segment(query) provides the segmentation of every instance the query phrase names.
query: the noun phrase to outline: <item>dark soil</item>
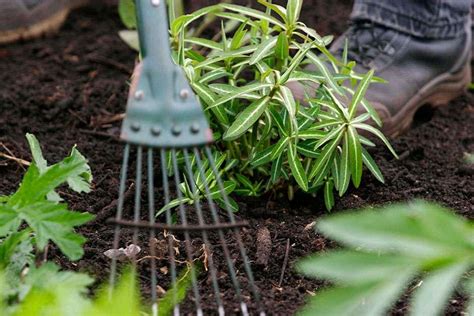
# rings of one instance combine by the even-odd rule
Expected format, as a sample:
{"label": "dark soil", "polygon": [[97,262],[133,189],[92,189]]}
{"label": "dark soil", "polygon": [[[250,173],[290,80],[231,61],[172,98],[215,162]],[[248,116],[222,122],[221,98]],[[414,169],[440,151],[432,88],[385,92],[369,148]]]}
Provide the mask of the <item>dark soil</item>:
{"label": "dark soil", "polygon": [[[0,141],[2,154],[8,148],[14,156],[27,160],[31,159],[24,135],[28,132],[36,135],[42,144],[46,158],[53,163],[65,157],[74,143],[90,161],[95,178],[93,192],[87,195],[63,194],[73,209],[99,214],[98,220],[78,230],[87,237],[84,259],[71,264],[54,249],[50,251],[50,258],[65,267],[88,272],[102,280],[108,275],[109,261],[102,253],[112,247],[112,229],[105,224],[105,219],[114,215],[123,146],[117,140],[121,122],[107,122],[124,111],[128,87],[127,82],[133,67],[136,54],[119,39],[117,33],[122,27],[113,9],[81,9],[71,15],[61,33],[53,37],[8,46],[0,47]],[[372,151],[388,182],[384,186],[367,174],[360,189],[350,191],[344,198],[337,200],[334,212],[419,198],[437,201],[455,210],[459,214],[474,220],[474,186],[473,171],[463,165],[463,153],[474,152],[474,95],[468,94],[435,111],[425,109],[419,113],[414,128],[392,143],[402,158],[396,161],[386,149],[381,146]],[[317,251],[323,251],[330,245],[328,241],[305,227],[327,213],[321,198],[298,196],[291,204],[283,198],[240,199],[239,219],[250,221],[250,227],[243,232],[251,260],[257,260],[256,248],[257,230],[267,226],[271,239],[271,253],[267,267],[254,266],[255,277],[267,311],[271,314],[292,314],[302,306],[310,293],[317,291],[324,283],[304,278],[295,272],[294,265],[298,259]],[[323,34],[338,34],[344,29],[352,1],[305,1],[303,20]],[[12,193],[18,185],[24,172],[24,168],[14,161],[0,158],[0,195]],[[278,286],[288,240],[289,244],[289,264],[282,283]],[[234,299],[227,278],[223,282],[224,298]],[[212,314],[212,296],[205,296],[206,314]],[[460,302],[451,302],[449,312],[455,314],[462,308]],[[402,302],[394,310],[394,314],[404,314],[407,306]],[[207,292],[211,293],[210,286],[205,279],[200,281]],[[225,265],[217,254],[215,258],[219,266]],[[192,1],[192,6],[198,6],[199,1]]]}

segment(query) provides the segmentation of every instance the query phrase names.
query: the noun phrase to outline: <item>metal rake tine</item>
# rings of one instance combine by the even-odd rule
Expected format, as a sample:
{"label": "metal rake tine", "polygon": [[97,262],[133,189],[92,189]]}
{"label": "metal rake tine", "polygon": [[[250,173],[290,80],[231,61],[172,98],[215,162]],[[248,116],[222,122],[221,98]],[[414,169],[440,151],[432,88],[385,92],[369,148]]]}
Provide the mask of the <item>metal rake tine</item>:
{"label": "metal rake tine", "polygon": [[[191,269],[190,269],[192,285],[195,298],[196,307],[198,316],[202,316],[203,314],[200,302],[200,296],[198,287],[197,283],[197,279],[195,271],[193,267],[193,256],[191,246],[191,241],[189,231],[184,231],[185,241],[185,246],[188,259]],[[171,149],[172,154],[172,158],[173,170],[178,199],[182,200],[182,193],[180,190],[179,185],[181,182],[179,174],[179,170],[177,162],[176,152],[175,148]],[[183,202],[181,201],[179,205],[179,211],[183,226],[187,226],[189,224],[187,222],[186,209]]]}
{"label": "metal rake tine", "polygon": [[[128,173],[128,167],[130,151],[130,145],[126,143],[124,150],[123,161],[122,165],[120,182],[118,203],[117,206],[116,220],[122,220],[124,200],[126,181]],[[114,257],[112,257],[111,268],[109,279],[109,296],[111,297],[115,285],[117,269],[117,259]],[[116,225],[114,231],[113,249],[118,249],[119,247],[121,229],[120,225]]]}
{"label": "metal rake tine", "polygon": [[[222,229],[219,229],[218,231],[220,243],[221,243],[226,261],[234,288],[236,290],[236,294],[241,305],[241,310],[244,315],[248,315],[248,310],[245,303],[242,299],[240,283],[239,282],[236,275],[236,270],[231,258],[229,249],[225,240],[224,234]],[[214,223],[218,225],[220,224],[219,216],[214,202],[212,198],[210,190],[204,173],[202,161],[200,157],[200,153],[198,149],[194,147],[194,154],[196,158],[197,165],[200,175],[203,180],[205,191],[206,196],[208,201]]]}
{"label": "metal rake tine", "polygon": [[[260,296],[255,285],[255,282],[249,260],[238,228],[234,228],[233,230],[242,258],[249,283],[250,289],[254,297],[259,310],[261,316],[265,315],[261,302]],[[235,217],[231,209],[229,200],[227,195],[225,191],[223,183],[213,158],[212,153],[209,146],[205,146],[206,153],[209,163],[218,183],[219,189],[222,194],[226,208],[226,211],[232,224],[236,223],[235,222]]]}
{"label": "metal rake tine", "polygon": [[[216,301],[218,306],[218,311],[219,315],[224,315],[225,313],[224,309],[220,295],[220,291],[217,279],[216,271],[213,260],[212,253],[212,249],[208,237],[206,230],[202,230],[201,233],[206,247],[210,252],[208,259],[209,267],[213,286],[216,297]],[[185,160],[186,172],[191,188],[192,192],[194,196],[198,192],[194,181],[191,166],[189,160],[189,155],[187,149],[183,149]],[[200,202],[198,197],[195,201],[196,213],[197,213],[199,225],[204,225],[205,223]]]}
{"label": "metal rake tine", "polygon": [[[151,261],[150,265],[151,273],[151,285],[152,307],[152,315],[155,316],[158,314],[158,306],[156,289],[157,289],[156,259],[156,251],[155,246],[153,241],[156,237],[155,229],[151,229],[150,232],[149,242],[150,250]],[[148,160],[148,180],[149,214],[149,222],[154,225],[155,222],[155,210],[154,187],[154,181],[153,158],[153,149],[149,147],[147,156]]]}
{"label": "metal rake tine", "polygon": [[[162,179],[163,189],[164,191],[165,205],[169,205],[170,201],[169,184],[167,170],[167,163],[166,150],[162,148],[160,152]],[[174,252],[173,245],[173,237],[170,232],[168,236],[169,259],[170,261],[171,287],[174,289],[177,283],[176,280],[176,268]],[[179,316],[180,312],[177,302],[176,292],[173,291],[174,316]],[[172,225],[171,209],[166,209],[166,221],[167,225]]]}
{"label": "metal rake tine", "polygon": [[[142,182],[142,176],[143,154],[143,150],[142,146],[137,146],[136,173],[135,193],[134,210],[134,223],[138,223],[140,220],[141,204]],[[132,243],[135,245],[138,245],[138,236],[139,230],[136,226],[133,231]],[[135,267],[136,265],[136,255],[133,251],[132,262]]]}

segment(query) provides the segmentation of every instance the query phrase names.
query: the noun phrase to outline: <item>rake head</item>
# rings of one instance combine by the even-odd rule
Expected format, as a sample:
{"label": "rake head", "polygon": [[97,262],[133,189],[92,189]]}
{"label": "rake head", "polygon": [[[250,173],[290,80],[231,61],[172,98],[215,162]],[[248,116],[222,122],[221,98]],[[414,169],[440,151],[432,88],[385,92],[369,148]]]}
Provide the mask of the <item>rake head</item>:
{"label": "rake head", "polygon": [[[127,108],[127,115],[122,128],[122,139],[126,142],[120,184],[117,216],[108,222],[115,225],[114,249],[118,250],[127,243],[142,248],[148,248],[140,259],[134,250],[130,257],[141,273],[141,277],[150,287],[150,294],[154,315],[161,314],[171,302],[172,308],[168,311],[179,316],[184,309],[189,314],[190,304],[198,315],[203,315],[203,302],[220,315],[239,311],[244,315],[249,315],[248,306],[250,302],[260,314],[264,315],[248,257],[239,231],[247,223],[236,221],[227,192],[209,145],[212,141],[212,133],[200,106],[180,68],[173,63],[170,53],[165,1],[149,0],[136,0],[141,49],[143,59],[133,80]],[[133,189],[135,202],[128,203],[127,198],[131,190],[128,184],[129,172],[135,172]],[[118,258],[112,255],[110,283],[114,284],[117,272]],[[231,290],[234,304],[226,304],[222,301],[230,296]],[[205,293],[202,288],[211,288],[211,293]],[[159,295],[163,295],[167,298],[160,300]],[[188,285],[191,290],[185,295]],[[135,153],[137,158],[130,159]],[[230,305],[235,307],[229,310]]]}

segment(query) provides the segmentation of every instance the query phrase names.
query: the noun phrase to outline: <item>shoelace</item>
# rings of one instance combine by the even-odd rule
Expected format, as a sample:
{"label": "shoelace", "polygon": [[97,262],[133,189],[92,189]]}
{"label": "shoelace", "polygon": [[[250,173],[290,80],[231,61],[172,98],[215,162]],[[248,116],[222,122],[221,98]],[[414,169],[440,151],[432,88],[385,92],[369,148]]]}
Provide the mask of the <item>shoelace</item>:
{"label": "shoelace", "polygon": [[[369,67],[371,62],[381,53],[392,55],[395,51],[391,43],[382,37],[388,30],[382,27],[377,26],[370,21],[356,21],[352,23],[347,36],[349,43],[349,49],[348,54],[349,60],[353,60],[367,68]],[[361,42],[361,38],[365,37],[363,33],[368,33],[370,36],[370,41],[365,40]],[[342,47],[338,53],[342,54],[344,48]]]}

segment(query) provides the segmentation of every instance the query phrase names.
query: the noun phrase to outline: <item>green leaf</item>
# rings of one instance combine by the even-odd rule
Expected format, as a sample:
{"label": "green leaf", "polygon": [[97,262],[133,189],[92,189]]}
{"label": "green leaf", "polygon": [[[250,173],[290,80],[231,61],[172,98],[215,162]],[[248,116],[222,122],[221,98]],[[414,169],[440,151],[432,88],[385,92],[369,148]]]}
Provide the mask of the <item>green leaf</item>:
{"label": "green leaf", "polygon": [[[323,75],[326,81],[334,91],[336,91],[338,94],[343,95],[344,93],[342,89],[337,83],[327,68],[324,62],[315,54],[311,52],[308,52],[307,56],[308,56],[309,60],[314,64]],[[299,49],[303,48],[297,44],[296,44]]]}
{"label": "green leaf", "polygon": [[349,159],[351,168],[352,180],[355,187],[358,188],[360,185],[362,174],[362,168],[363,164],[362,159],[362,148],[359,140],[358,139],[358,135],[356,130],[352,126],[348,126],[347,132],[349,143]]}
{"label": "green leaf", "polygon": [[42,175],[35,164],[31,164],[17,192],[13,195],[9,201],[10,205],[15,205],[22,206],[41,201],[46,197],[46,195],[63,183],[74,177],[82,176],[87,171],[87,162],[82,155],[78,155],[78,151],[72,151],[74,152],[60,163],[50,166]]}
{"label": "green leaf", "polygon": [[356,315],[373,316],[384,315],[398,295],[403,291],[406,281],[412,275],[398,275],[398,278],[385,282],[367,282],[363,284],[358,284],[336,287],[317,294],[311,301],[310,305],[305,308],[299,315],[310,316],[327,316],[350,315]]}
{"label": "green leaf", "polygon": [[230,127],[226,132],[223,137],[225,141],[230,141],[236,139],[247,131],[261,116],[265,110],[267,106],[270,99],[270,96],[266,96],[254,102],[238,115],[235,120]]}
{"label": "green leaf", "polygon": [[422,258],[430,258],[443,254],[443,256],[466,254],[466,249],[473,247],[472,242],[473,228],[464,220],[438,206],[425,202],[418,201],[405,205],[392,205],[383,209],[367,210],[357,213],[351,213],[334,216],[319,223],[318,228],[326,235],[346,245],[381,251],[396,251],[402,254]]}
{"label": "green leaf", "polygon": [[469,262],[459,262],[461,263],[454,264],[445,268],[440,269],[433,273],[429,273],[419,288],[416,290],[413,301],[411,315],[417,316],[436,315],[442,310],[465,272],[470,266]]}
{"label": "green leaf", "polygon": [[399,158],[397,154],[385,136],[380,131],[373,127],[369,125],[365,124],[354,124],[353,126],[358,129],[366,130],[367,131],[373,134],[383,141],[384,143],[394,156],[395,157],[398,159]]}
{"label": "green leaf", "polygon": [[324,189],[324,199],[326,208],[329,212],[333,208],[335,203],[334,200],[334,192],[333,194],[334,188],[334,182],[331,180],[327,181],[326,181]]}
{"label": "green leaf", "polygon": [[276,37],[272,37],[260,43],[254,53],[252,55],[249,61],[249,65],[254,65],[270,54],[272,50],[275,46],[277,42],[278,38]]}
{"label": "green leaf", "polygon": [[277,42],[275,48],[275,55],[278,59],[282,60],[286,60],[289,56],[289,46],[287,34],[285,32],[281,32],[278,37]]}
{"label": "green leaf", "polygon": [[337,147],[343,135],[343,133],[338,133],[340,134],[331,141],[331,142],[326,145],[321,153],[321,154],[316,162],[313,166],[311,170],[309,178],[311,179],[315,177],[322,171],[334,152],[334,151]]}
{"label": "green leaf", "polygon": [[363,79],[360,83],[352,99],[352,101],[349,108],[349,115],[351,119],[355,116],[358,106],[358,105],[363,99],[372,80],[374,74],[374,70],[372,69],[365,75]]}
{"label": "green leaf", "polygon": [[254,167],[257,167],[265,164],[270,162],[272,159],[272,153],[276,145],[272,145],[257,153],[255,155],[251,161],[251,165]]}
{"label": "green leaf", "polygon": [[290,138],[289,137],[285,137],[283,138],[282,138],[277,142],[273,148],[270,159],[273,160],[274,160],[279,156],[281,155],[283,151],[287,148],[288,143],[290,142]]}
{"label": "green leaf", "polygon": [[62,252],[72,260],[77,260],[81,258],[84,252],[82,248],[85,238],[75,233],[74,232],[74,227],[79,226],[93,219],[92,214],[74,212],[67,210],[67,206],[63,204],[58,204],[46,201],[35,203],[24,206],[18,210],[22,217],[34,231],[36,243],[39,249],[43,249],[47,244],[49,240],[53,241],[60,248]]}
{"label": "green leaf", "polygon": [[223,3],[219,5],[219,6],[227,10],[233,11],[244,15],[256,18],[260,20],[264,20],[270,22],[270,23],[280,27],[281,28],[285,30],[286,26],[275,18],[271,16],[257,10],[242,6],[231,4]]}
{"label": "green leaf", "polygon": [[7,238],[3,239],[0,243],[0,269],[3,270],[11,263],[13,257],[17,251],[18,246],[23,242],[29,238],[31,232],[28,228],[19,232],[15,232],[10,234]]}
{"label": "green leaf", "polygon": [[[166,292],[163,298],[159,300],[158,316],[165,316],[173,314],[174,307],[183,301],[186,297],[188,291],[192,284],[192,273],[199,274],[199,268],[198,270],[194,264],[191,268],[187,267],[180,275],[176,283],[170,290]],[[194,269],[194,272],[191,272],[191,269]]]}
{"label": "green leaf", "polygon": [[382,255],[377,253],[356,251],[352,250],[337,250],[321,255],[317,255],[301,260],[298,264],[298,270],[307,276],[328,279],[335,282],[341,283],[364,284],[368,282],[373,282],[403,274],[408,271],[413,271],[420,268],[419,261],[413,258],[390,254],[386,254]]}
{"label": "green leaf", "polygon": [[[260,83],[255,83],[257,84],[252,84],[237,88],[231,93],[225,95],[216,101],[212,106],[208,107],[208,109],[216,107],[235,99],[240,97],[248,93],[256,91],[260,91],[266,88],[272,87],[273,85],[272,84]],[[266,98],[271,99],[268,97],[264,97]],[[264,99],[265,98],[261,98],[260,100]]]}
{"label": "green leaf", "polygon": [[235,33],[232,39],[230,47],[233,50],[237,49],[241,47],[247,31],[245,28],[247,25],[246,23],[242,23]]}
{"label": "green leaf", "polygon": [[237,212],[239,209],[239,207],[236,201],[230,197],[227,197],[227,199],[229,203],[225,203],[225,200],[221,199],[216,199],[215,201],[221,208],[226,209],[227,209],[228,206],[232,212]]}
{"label": "green leaf", "polygon": [[8,205],[9,204],[4,204],[0,203],[0,237],[2,237],[8,235],[9,233],[17,231],[17,230],[21,223],[21,219],[15,209]]}
{"label": "green leaf", "polygon": [[288,150],[288,160],[291,171],[294,178],[303,191],[308,191],[308,180],[305,171],[297,154],[296,147],[293,143],[289,143]]}
{"label": "green leaf", "polygon": [[32,134],[27,133],[26,136],[32,155],[33,159],[33,161],[41,172],[44,172],[47,168],[47,162],[44,158],[42,152],[40,144],[36,137]]}
{"label": "green leaf", "polygon": [[134,29],[137,28],[137,22],[135,10],[135,2],[132,0],[120,0],[119,2],[118,9],[119,15],[123,23],[126,27],[130,29]]}
{"label": "green leaf", "polygon": [[212,49],[213,50],[219,51],[223,51],[224,50],[221,43],[218,43],[214,41],[206,39],[193,37],[189,37],[191,38],[186,38],[185,41],[187,43],[196,45]]}
{"label": "green leaf", "polygon": [[346,192],[349,186],[351,175],[350,157],[349,148],[349,137],[347,132],[344,134],[342,150],[340,165],[339,191],[339,196],[342,197]]}
{"label": "green leaf", "polygon": [[270,177],[271,182],[275,184],[278,180],[280,177],[282,168],[283,158],[283,153],[275,159],[272,165],[271,172],[271,179]]}
{"label": "green leaf", "polygon": [[369,154],[365,148],[362,148],[362,156],[363,162],[364,164],[375,177],[376,179],[382,183],[385,183],[385,181],[382,173],[370,154]]}
{"label": "green leaf", "polygon": [[140,51],[140,46],[138,32],[136,31],[127,30],[123,30],[118,32],[118,33],[120,37],[129,47],[138,52]]}
{"label": "green leaf", "polygon": [[288,0],[287,7],[287,18],[289,25],[294,25],[299,19],[302,7],[303,1],[304,0]]}
{"label": "green leaf", "polygon": [[141,306],[139,290],[137,284],[135,271],[131,269],[127,269],[128,271],[122,275],[118,284],[115,288],[106,288],[102,289],[98,298],[94,303],[83,315],[92,316],[116,315],[131,316],[138,316],[143,315],[140,310],[140,306]]}
{"label": "green leaf", "polygon": [[86,295],[88,291],[87,287],[93,283],[93,279],[84,274],[72,272],[65,272],[59,271],[59,267],[49,262],[38,268],[31,267],[24,281],[24,285],[25,291],[20,295],[24,296],[23,300],[13,315],[70,315],[71,313],[77,315],[91,315],[85,311],[90,306],[90,302],[87,300]]}

